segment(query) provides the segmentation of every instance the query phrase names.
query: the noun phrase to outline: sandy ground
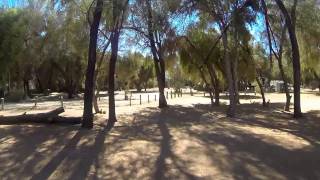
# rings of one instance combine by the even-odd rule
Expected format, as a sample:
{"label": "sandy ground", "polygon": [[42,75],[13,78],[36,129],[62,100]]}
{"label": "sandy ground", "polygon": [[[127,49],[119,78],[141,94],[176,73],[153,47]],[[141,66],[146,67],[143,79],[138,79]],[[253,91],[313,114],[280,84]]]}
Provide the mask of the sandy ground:
{"label": "sandy ground", "polygon": [[[122,93],[117,96],[117,104],[118,124],[110,131],[104,127],[107,114],[97,115],[94,130],[85,130],[76,125],[42,124],[33,124],[29,123],[17,125],[0,125],[0,179],[124,179],[255,179],[320,179],[320,96],[306,90],[302,95],[302,109],[305,114],[303,118],[293,119],[290,114],[281,112],[283,108],[285,99],[284,94],[266,94],[271,103],[269,108],[263,108],[258,104],[261,100],[253,94],[243,95],[236,118],[225,118],[226,105],[210,108],[210,99],[199,93],[194,96],[186,95],[167,100],[170,107],[162,110],[156,109],[157,104],[154,100],[154,94],[149,94],[150,103],[147,103],[147,94],[141,94],[143,103],[139,105],[139,94],[134,94],[134,100],[131,107],[128,101],[124,101]],[[5,111],[1,111],[0,115],[10,115],[19,114],[27,111],[32,113],[41,112],[60,106],[58,101],[40,102],[35,110],[32,103],[6,104]],[[64,102],[66,109],[64,116],[81,116],[82,110],[82,102],[78,100]],[[107,99],[102,98],[100,102],[104,111],[107,107]],[[222,96],[221,102],[227,103],[226,97]]]}

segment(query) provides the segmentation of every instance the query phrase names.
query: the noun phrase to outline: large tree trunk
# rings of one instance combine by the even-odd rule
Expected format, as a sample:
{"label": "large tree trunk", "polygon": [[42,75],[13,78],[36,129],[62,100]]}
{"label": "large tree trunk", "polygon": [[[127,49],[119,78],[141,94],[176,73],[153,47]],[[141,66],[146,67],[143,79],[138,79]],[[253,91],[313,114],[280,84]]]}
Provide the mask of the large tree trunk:
{"label": "large tree trunk", "polygon": [[93,87],[94,75],[96,60],[96,52],[97,44],[98,30],[100,22],[103,6],[103,0],[97,0],[97,1],[93,17],[93,21],[90,26],[90,40],[89,44],[88,61],[85,84],[84,102],[84,106],[83,117],[82,127],[88,128],[92,128],[93,126],[93,122],[92,103],[94,90]]}
{"label": "large tree trunk", "polygon": [[[229,106],[227,112],[227,116],[229,117],[233,117],[235,116],[236,104],[235,98],[234,85],[232,75],[231,63],[229,58],[229,54],[228,39],[227,32],[224,32],[222,36],[223,41],[224,53],[224,58],[225,70],[227,78],[228,87],[229,95]],[[224,27],[221,29],[225,29]]]}
{"label": "large tree trunk", "polygon": [[297,41],[295,29],[295,9],[297,2],[297,0],[295,0],[295,4],[293,8],[293,15],[291,18],[286,8],[281,0],[275,0],[278,6],[285,18],[286,24],[288,29],[290,41],[291,42],[292,54],[293,69],[294,85],[294,117],[300,117],[302,116],[301,109],[300,92],[301,80],[301,71],[300,58],[298,41]]}
{"label": "large tree trunk", "polygon": [[119,33],[118,29],[114,31],[111,36],[111,55],[109,67],[109,82],[108,80],[109,86],[108,92],[109,98],[109,117],[107,125],[109,127],[113,127],[116,121],[117,121],[116,117],[115,106],[115,98],[114,94],[115,86],[115,73],[116,63],[118,54],[118,50],[120,31]]}
{"label": "large tree trunk", "polygon": [[35,114],[29,114],[25,113],[21,115],[9,116],[0,116],[0,124],[3,123],[10,123],[15,124],[13,123],[31,122],[40,122],[51,121],[55,118],[60,114],[64,112],[64,108],[63,107],[59,107],[59,108],[52,110],[48,112]]}

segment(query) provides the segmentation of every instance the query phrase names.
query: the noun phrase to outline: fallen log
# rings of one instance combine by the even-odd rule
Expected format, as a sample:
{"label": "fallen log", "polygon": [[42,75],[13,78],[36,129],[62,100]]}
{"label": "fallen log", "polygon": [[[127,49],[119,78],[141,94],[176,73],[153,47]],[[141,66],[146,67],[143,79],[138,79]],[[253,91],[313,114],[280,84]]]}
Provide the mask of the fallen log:
{"label": "fallen log", "polygon": [[64,108],[62,107],[60,107],[58,108],[48,112],[43,113],[31,114],[27,114],[26,112],[20,115],[10,116],[0,116],[0,124],[4,125],[13,124],[33,123],[67,123],[76,124],[81,123],[81,118],[75,118],[61,117],[58,115],[64,112]]}

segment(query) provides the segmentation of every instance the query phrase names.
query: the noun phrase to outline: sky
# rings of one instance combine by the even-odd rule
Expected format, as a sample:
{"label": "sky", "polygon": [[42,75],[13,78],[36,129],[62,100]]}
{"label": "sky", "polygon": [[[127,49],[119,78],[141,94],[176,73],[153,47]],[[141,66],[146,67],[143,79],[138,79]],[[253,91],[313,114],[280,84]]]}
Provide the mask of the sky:
{"label": "sky", "polygon": [[[179,35],[183,34],[187,28],[190,23],[192,23],[196,22],[198,18],[196,14],[197,13],[188,16],[178,17],[177,17],[171,20],[171,22],[177,33]],[[262,15],[258,15],[256,18],[256,23],[251,25],[248,25],[249,30],[253,37],[253,42],[255,43],[262,42],[261,33],[264,29],[265,27],[264,25],[264,21]],[[0,7],[5,7],[10,8],[17,7],[21,7],[25,5],[26,0],[0,0]],[[124,42],[120,44],[120,50],[124,48],[124,49],[128,49],[128,48],[134,51],[139,51],[143,53],[143,54],[147,53],[147,51],[141,47],[139,46],[130,45]]]}

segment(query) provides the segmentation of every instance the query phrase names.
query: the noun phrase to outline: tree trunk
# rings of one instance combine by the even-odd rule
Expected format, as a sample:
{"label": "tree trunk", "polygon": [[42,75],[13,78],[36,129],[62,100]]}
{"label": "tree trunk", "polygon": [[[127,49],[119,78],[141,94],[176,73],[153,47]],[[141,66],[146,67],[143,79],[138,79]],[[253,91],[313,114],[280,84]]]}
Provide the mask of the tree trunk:
{"label": "tree trunk", "polygon": [[148,14],[147,20],[148,30],[148,37],[150,44],[151,51],[153,56],[156,74],[158,83],[159,93],[159,108],[162,108],[167,107],[167,102],[164,94],[165,82],[165,63],[162,57],[162,52],[158,49],[157,48],[155,40],[155,29],[153,28],[153,24],[152,9],[151,5],[149,1],[146,1]]}
{"label": "tree trunk", "polygon": [[31,96],[30,91],[29,84],[29,80],[24,79],[23,81],[24,91],[24,99],[26,99],[30,97]]}
{"label": "tree trunk", "polygon": [[220,89],[219,85],[219,81],[215,72],[214,65],[212,64],[207,63],[207,68],[209,72],[210,78],[214,91],[215,98],[215,102],[214,104],[218,106],[219,106],[220,102],[219,101],[219,91],[220,93],[219,87]]}
{"label": "tree trunk", "polygon": [[285,39],[286,33],[286,26],[284,26],[282,32],[281,31],[281,36],[279,48],[279,52],[277,58],[279,68],[281,77],[284,83],[284,88],[286,96],[285,112],[286,111],[290,111],[290,103],[291,97],[288,86],[288,82],[285,74],[282,62],[283,48],[283,44]]}
{"label": "tree trunk", "polygon": [[37,88],[38,92],[43,93],[44,91],[41,81],[39,75],[38,71],[35,75],[36,75],[37,85],[38,83]]}
{"label": "tree trunk", "polygon": [[232,75],[234,85],[235,101],[238,104],[240,104],[239,91],[238,84],[237,71],[238,61],[236,57],[233,63],[231,63]]}
{"label": "tree trunk", "polygon": [[256,80],[260,89],[261,94],[263,103],[262,102],[263,107],[266,107],[267,106],[265,98],[264,89],[264,88],[259,78],[261,77],[258,75],[256,75]]}
{"label": "tree trunk", "polygon": [[206,86],[207,87],[208,87],[210,97],[211,101],[211,106],[215,105],[214,104],[213,97],[213,93],[212,89],[214,89],[210,86],[213,86],[209,84],[205,76],[203,71],[202,71],[200,67],[199,70],[202,80],[205,82]]}
{"label": "tree trunk", "polygon": [[291,98],[288,86],[287,79],[285,75],[284,68],[283,70],[282,58],[280,58],[281,56],[280,54],[279,57],[277,60],[278,60],[278,64],[281,76],[284,83],[284,88],[286,96],[285,112],[286,111],[290,111],[290,102]]}
{"label": "tree trunk", "polygon": [[47,120],[52,121],[53,117],[54,118],[65,111],[63,107],[59,107],[59,108],[52,110],[48,112],[35,114],[29,114],[25,113],[21,115],[9,116],[0,116],[0,123],[6,123],[4,122],[15,124],[13,123],[30,122],[44,122]]}
{"label": "tree trunk", "polygon": [[108,75],[109,81],[108,80],[109,86],[108,92],[109,98],[109,117],[107,125],[109,127],[113,127],[115,123],[116,121],[117,123],[115,108],[115,98],[114,94],[115,86],[115,72],[116,64],[118,53],[118,48],[120,32],[119,33],[118,29],[114,31],[111,36],[111,55],[109,67],[109,77]]}
{"label": "tree trunk", "polygon": [[99,108],[98,102],[99,92],[100,92],[98,88],[96,93],[94,93],[93,100],[93,106],[96,114],[97,113],[101,113],[101,112]]}
{"label": "tree trunk", "polygon": [[94,75],[96,60],[96,52],[97,44],[98,30],[100,22],[103,6],[103,0],[97,0],[97,1],[93,17],[93,21],[91,25],[90,26],[90,40],[89,44],[88,61],[86,75],[85,86],[84,101],[84,105],[83,118],[82,127],[88,128],[92,128],[93,126],[93,121],[92,104],[94,89],[93,91]]}
{"label": "tree trunk", "polygon": [[301,109],[300,93],[301,79],[301,71],[300,58],[298,41],[297,41],[295,29],[295,9],[297,2],[297,0],[295,0],[295,5],[293,8],[293,16],[291,18],[286,8],[281,0],[275,0],[278,6],[285,18],[286,24],[288,29],[290,41],[291,42],[292,54],[293,69],[294,85],[294,117],[297,118],[302,116]]}
{"label": "tree trunk", "polygon": [[320,78],[315,70],[313,70],[313,73],[315,77],[316,80],[317,78],[318,84],[318,88],[320,93]]}
{"label": "tree trunk", "polygon": [[[229,54],[228,39],[227,32],[224,32],[222,36],[223,41],[224,53],[224,60],[225,68],[227,79],[229,95],[229,104],[230,102],[227,112],[227,116],[230,117],[234,117],[235,115],[236,106],[234,89],[234,85],[232,75],[231,63],[229,58]],[[224,29],[223,27],[222,29]]]}
{"label": "tree trunk", "polygon": [[278,62],[279,68],[282,79],[284,83],[284,88],[286,96],[286,97],[285,111],[290,111],[290,103],[291,97],[290,92],[288,86],[287,77],[286,79],[285,73],[283,68],[282,59],[280,58],[279,57]]}

